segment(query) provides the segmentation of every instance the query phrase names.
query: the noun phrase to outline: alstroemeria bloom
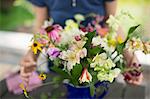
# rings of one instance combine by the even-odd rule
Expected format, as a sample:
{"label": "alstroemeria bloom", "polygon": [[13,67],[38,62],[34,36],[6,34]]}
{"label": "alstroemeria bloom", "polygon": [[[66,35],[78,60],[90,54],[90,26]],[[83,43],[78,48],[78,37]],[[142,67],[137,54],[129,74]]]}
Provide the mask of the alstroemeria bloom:
{"label": "alstroemeria bloom", "polygon": [[46,28],[45,29],[46,33],[47,31],[48,36],[51,40],[55,42],[59,42],[60,41],[60,37],[59,33],[62,29],[63,28],[59,25],[52,25],[54,26],[49,26]]}
{"label": "alstroemeria bloom", "polygon": [[88,72],[87,68],[84,68],[83,72],[82,70],[82,75],[80,76],[79,81],[81,83],[88,82],[88,83],[92,81],[92,77],[90,73]]}
{"label": "alstroemeria bloom", "polygon": [[68,71],[72,71],[70,70],[74,68],[73,67],[76,63],[80,64],[80,56],[79,58],[76,54],[76,52],[69,50],[61,52],[59,57],[67,62],[66,64],[67,66],[66,67]]}
{"label": "alstroemeria bloom", "polygon": [[56,58],[60,55],[60,50],[58,48],[52,47],[53,48],[48,48],[47,53],[48,54],[50,59],[52,60]]}
{"label": "alstroemeria bloom", "polygon": [[82,47],[84,46],[86,42],[81,40],[80,41],[76,41],[70,46],[70,50],[71,50],[77,53],[77,57],[82,58],[86,57],[87,53],[87,49]]}
{"label": "alstroemeria bloom", "polygon": [[107,54],[105,53],[100,53],[102,54],[98,54],[93,58],[92,62],[94,62],[89,65],[93,68],[95,68],[96,64],[97,65],[103,66],[106,62],[107,58]]}
{"label": "alstroemeria bloom", "polygon": [[140,38],[133,38],[127,42],[126,47],[127,48],[129,48],[129,50],[136,51],[136,50],[140,50],[144,51],[144,48],[143,43]]}
{"label": "alstroemeria bloom", "polygon": [[92,42],[93,46],[97,46],[101,44],[100,39],[102,38],[99,36],[95,36],[97,37],[93,37]]}

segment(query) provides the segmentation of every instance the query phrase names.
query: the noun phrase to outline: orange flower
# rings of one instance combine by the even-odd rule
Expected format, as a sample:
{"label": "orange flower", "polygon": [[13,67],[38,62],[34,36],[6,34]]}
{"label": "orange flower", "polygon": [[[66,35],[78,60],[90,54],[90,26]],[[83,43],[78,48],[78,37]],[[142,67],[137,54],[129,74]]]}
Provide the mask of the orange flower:
{"label": "orange flower", "polygon": [[108,30],[107,28],[101,28],[97,29],[98,34],[102,37],[103,37],[107,34]]}

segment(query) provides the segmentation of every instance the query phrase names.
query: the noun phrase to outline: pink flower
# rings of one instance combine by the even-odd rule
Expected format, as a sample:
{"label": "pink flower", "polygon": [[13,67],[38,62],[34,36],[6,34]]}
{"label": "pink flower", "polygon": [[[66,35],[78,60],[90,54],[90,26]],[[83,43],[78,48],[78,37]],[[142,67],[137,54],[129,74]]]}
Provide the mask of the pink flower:
{"label": "pink flower", "polygon": [[40,44],[46,45],[49,41],[43,38],[39,38],[38,41]]}
{"label": "pink flower", "polygon": [[63,28],[59,25],[52,25],[54,26],[49,26],[46,28],[45,29],[46,33],[47,31],[48,36],[52,41],[56,42],[60,42],[60,37],[59,33],[62,29]]}
{"label": "pink flower", "polygon": [[82,40],[80,39],[82,38],[78,35],[79,36],[75,36],[75,40],[78,41]]}
{"label": "pink flower", "polygon": [[40,31],[41,36],[42,35],[46,35],[46,32],[44,28],[41,28]]}
{"label": "pink flower", "polygon": [[84,26],[80,27],[80,30],[84,32],[87,32],[86,27],[82,27]]}
{"label": "pink flower", "polygon": [[82,74],[79,79],[80,83],[88,82],[88,83],[92,81],[92,77],[90,73],[88,72],[87,68],[84,68],[83,72],[82,70]]}
{"label": "pink flower", "polygon": [[93,32],[94,31],[94,27],[89,23],[87,27],[86,26],[87,32]]}

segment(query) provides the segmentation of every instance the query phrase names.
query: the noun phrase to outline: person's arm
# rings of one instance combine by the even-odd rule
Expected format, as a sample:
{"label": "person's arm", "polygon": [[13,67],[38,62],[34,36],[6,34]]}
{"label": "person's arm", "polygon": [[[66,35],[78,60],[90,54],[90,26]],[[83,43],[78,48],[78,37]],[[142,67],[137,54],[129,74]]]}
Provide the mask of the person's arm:
{"label": "person's arm", "polygon": [[39,31],[41,27],[44,23],[44,21],[48,19],[48,14],[47,7],[42,7],[34,6],[35,17],[35,21],[34,25],[33,30],[34,33],[39,32]]}
{"label": "person's arm", "polygon": [[[39,55],[34,55],[31,49],[30,49],[25,56],[21,59],[20,64],[21,65],[20,72],[21,77],[25,85],[28,85],[29,79],[29,78],[32,74],[33,70],[34,72],[36,68],[36,64],[38,56]],[[34,34],[35,33],[39,32],[40,29],[44,22],[48,17],[47,8],[45,7],[34,6],[35,17],[35,21],[33,29]]]}
{"label": "person's arm", "polygon": [[103,19],[104,23],[103,26],[106,28],[108,28],[108,24],[106,24],[106,22],[108,19],[110,15],[111,15],[115,16],[117,8],[117,0],[104,0],[105,14],[104,21]]}
{"label": "person's arm", "polygon": [[105,0],[104,4],[105,6],[105,19],[107,20],[111,14],[112,15],[114,16],[116,14],[117,6],[117,0]]}

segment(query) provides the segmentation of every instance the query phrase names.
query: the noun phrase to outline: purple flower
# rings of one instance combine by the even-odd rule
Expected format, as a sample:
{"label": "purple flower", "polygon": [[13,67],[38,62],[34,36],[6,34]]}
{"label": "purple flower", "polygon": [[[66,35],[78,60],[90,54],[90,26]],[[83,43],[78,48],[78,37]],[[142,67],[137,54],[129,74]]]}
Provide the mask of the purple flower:
{"label": "purple flower", "polygon": [[56,58],[60,55],[60,50],[57,48],[53,48],[55,47],[51,48],[48,48],[47,53],[48,54],[50,59],[52,60]]}

